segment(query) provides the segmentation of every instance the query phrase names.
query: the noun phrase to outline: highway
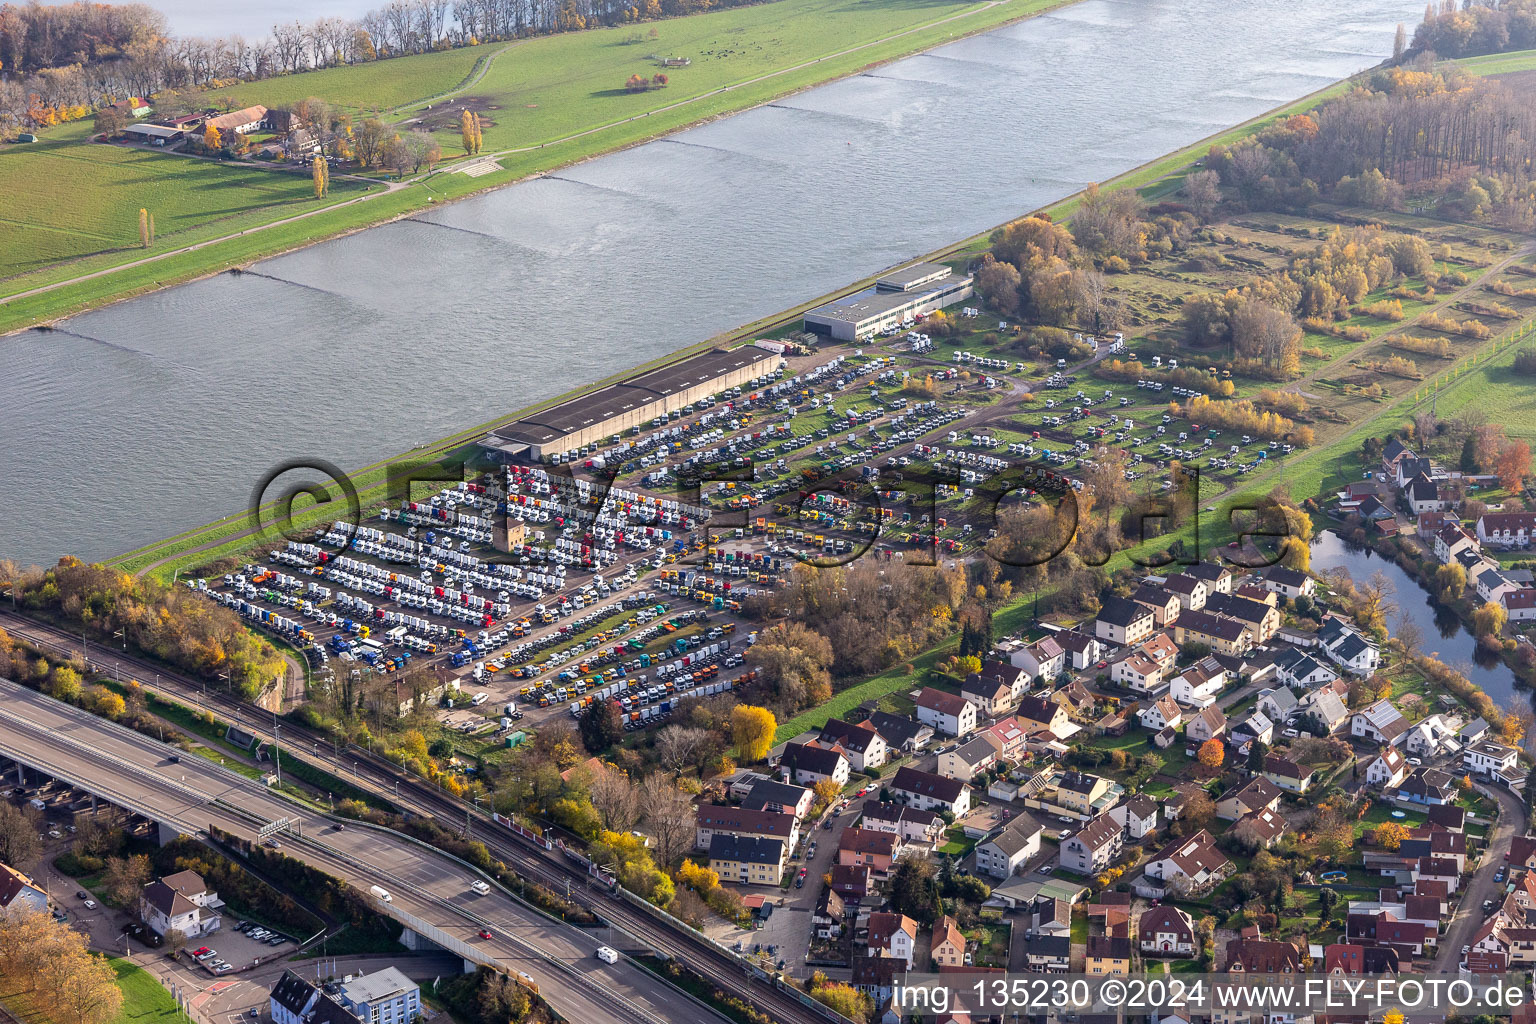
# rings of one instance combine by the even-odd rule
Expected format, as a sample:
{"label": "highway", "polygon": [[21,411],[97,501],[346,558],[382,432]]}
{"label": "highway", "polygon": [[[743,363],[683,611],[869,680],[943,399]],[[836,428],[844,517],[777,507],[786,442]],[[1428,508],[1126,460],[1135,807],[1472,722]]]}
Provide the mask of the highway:
{"label": "highway", "polygon": [[[171,761],[174,749],[8,681],[0,680],[0,753],[51,772],[82,789],[195,836],[212,826],[251,839],[263,823],[290,818],[300,835],[281,834],[282,852],[343,880],[365,893],[371,885],[384,886],[393,898],[383,909],[410,924],[420,920],[468,949],[474,960],[529,974],[548,1003],[569,1020],[654,1024],[661,1022],[718,1022],[715,1012],[678,997],[671,987],[628,960],[610,966],[594,958],[600,941],[571,926],[555,924],[497,889],[482,897],[468,888],[476,874],[422,843],[353,823],[339,830],[326,817],[306,811],[256,782],[193,755]],[[493,938],[480,939],[479,930],[490,929]]]}
{"label": "highway", "polygon": [[[685,963],[723,990],[751,1003],[781,1024],[823,1024],[847,1020],[822,1006],[808,1007],[798,997],[752,977],[749,965],[688,928],[672,925],[628,903],[587,888],[587,875],[556,853],[546,851],[514,835],[475,810],[475,837],[521,877],[562,892],[569,886],[570,900],[587,908],[645,946]],[[406,812],[429,816],[454,829],[462,828],[466,806],[365,748],[345,746],[338,761],[326,755],[333,745],[330,736],[284,721],[281,726],[283,758],[298,757],[383,797]],[[206,707],[228,720],[238,717],[244,728],[270,740],[270,712],[215,691],[204,692],[204,684],[170,671],[155,662],[112,648],[92,645],[93,660],[120,663],[122,670],[147,685],[158,677],[158,690],[183,702]],[[56,656],[78,656],[81,652],[80,635],[0,609],[0,628]],[[671,990],[673,1003],[686,999],[679,991]]]}

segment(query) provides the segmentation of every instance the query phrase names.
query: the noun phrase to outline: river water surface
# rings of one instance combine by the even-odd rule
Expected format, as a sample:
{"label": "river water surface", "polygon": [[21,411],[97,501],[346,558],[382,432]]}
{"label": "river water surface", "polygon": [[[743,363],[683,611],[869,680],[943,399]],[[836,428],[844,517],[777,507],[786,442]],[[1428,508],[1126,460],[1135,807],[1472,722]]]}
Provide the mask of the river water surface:
{"label": "river water surface", "polygon": [[1393,584],[1390,598],[1396,610],[1388,616],[1389,633],[1394,635],[1404,622],[1412,622],[1421,637],[1420,649],[1465,675],[1501,706],[1514,691],[1514,674],[1497,656],[1479,652],[1475,639],[1454,613],[1435,602],[1430,594],[1396,564],[1377,555],[1371,549],[1351,545],[1329,530],[1318,534],[1311,547],[1311,568],[1317,572],[1339,568],[1345,569],[1354,581],[1363,584],[1380,571]]}
{"label": "river water surface", "polygon": [[0,554],[46,563],[65,552],[101,558],[242,509],[255,482],[275,462],[306,455],[356,467],[490,419],[807,299],[1060,198],[1368,67],[1389,52],[1396,23],[1417,18],[1418,0],[1090,0],[542,178],[258,264],[256,274],[219,276],[72,318],[61,332],[0,338]]}

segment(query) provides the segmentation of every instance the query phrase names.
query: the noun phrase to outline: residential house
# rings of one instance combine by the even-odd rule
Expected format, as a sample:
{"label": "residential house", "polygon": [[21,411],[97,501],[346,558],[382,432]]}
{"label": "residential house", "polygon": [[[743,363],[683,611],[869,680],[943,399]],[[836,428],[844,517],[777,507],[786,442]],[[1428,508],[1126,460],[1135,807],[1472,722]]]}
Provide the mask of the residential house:
{"label": "residential house", "polygon": [[1076,833],[1062,841],[1060,848],[1060,863],[1064,869],[1085,876],[1097,875],[1110,865],[1123,847],[1123,826],[1107,811],[1091,819]]}
{"label": "residential house", "polygon": [[819,742],[828,745],[835,744],[841,748],[853,770],[861,772],[884,765],[889,757],[889,747],[886,740],[874,725],[869,722],[850,723],[833,717],[823,726],[819,736]]}
{"label": "residential house", "polygon": [[1191,744],[1199,744],[1225,734],[1227,727],[1227,716],[1217,707],[1213,705],[1201,708],[1192,715],[1185,727],[1185,735]]}
{"label": "residential house", "polygon": [[1137,643],[1151,634],[1155,627],[1154,617],[1151,610],[1127,598],[1112,597],[1103,603],[1095,622],[1095,637],[1116,644],[1125,645]]}
{"label": "residential house", "polygon": [[46,912],[48,908],[48,893],[28,875],[0,862],[0,919],[9,916],[13,910],[17,913]]}
{"label": "residential house", "polygon": [[[738,793],[743,808],[793,814],[798,819],[803,819],[809,812],[815,800],[814,793],[808,788],[789,784],[772,779],[760,778],[750,782],[744,794]],[[733,784],[732,792],[737,794],[737,787]]]}
{"label": "residential house", "polygon": [[1427,805],[1450,804],[1454,802],[1455,792],[1452,777],[1446,772],[1426,767],[1412,769],[1407,778],[1398,787],[1398,795],[1402,800]]}
{"label": "residential house", "polygon": [[1043,829],[1027,816],[1018,816],[1000,831],[976,846],[975,855],[977,870],[995,878],[1006,879],[1018,872],[1027,862],[1040,851]]}
{"label": "residential house", "polygon": [[[1241,622],[1251,631],[1253,644],[1265,644],[1276,635],[1281,625],[1283,616],[1275,605],[1267,601],[1235,595],[1217,595],[1207,602],[1205,611]],[[1271,602],[1276,599],[1266,590],[1263,595]],[[1226,653],[1244,653],[1239,650]]]}
{"label": "residential house", "polygon": [[1060,704],[1041,696],[1027,695],[1019,703],[1015,716],[1021,726],[1029,733],[1048,731],[1060,738],[1070,735],[1074,730],[1066,711]]}
{"label": "residential house", "polygon": [[969,782],[979,773],[987,770],[997,763],[999,754],[998,748],[988,734],[982,733],[952,749],[942,752],[938,757],[938,773],[949,778]]}
{"label": "residential house", "polygon": [[1053,634],[1054,641],[1065,651],[1071,669],[1081,671],[1092,667],[1104,657],[1104,645],[1097,637],[1075,630],[1068,630]]}
{"label": "residential house", "polygon": [[1381,663],[1379,649],[1375,643],[1367,639],[1347,622],[1336,616],[1330,615],[1325,618],[1318,635],[1325,656],[1348,672],[1361,677],[1374,673]]}
{"label": "residential house", "polygon": [[1299,708],[1299,699],[1289,687],[1281,687],[1278,689],[1268,688],[1261,690],[1256,706],[1257,710],[1263,713],[1272,723],[1285,723]]}
{"label": "residential house", "polygon": [[209,891],[202,877],[194,871],[184,870],[149,883],[142,890],[139,901],[140,918],[145,925],[162,937],[174,930],[187,939],[197,938],[219,930],[222,919],[216,909],[223,905],[215,892]]}
{"label": "residential house", "polygon": [[1232,827],[1233,834],[1241,840],[1257,848],[1269,848],[1283,836],[1289,824],[1276,810],[1264,809],[1244,815]]}
{"label": "residential house", "polygon": [[1276,679],[1287,687],[1309,690],[1338,678],[1337,672],[1326,662],[1309,652],[1295,647],[1286,647],[1277,654],[1274,660]]}
{"label": "residential house", "polygon": [[903,842],[920,843],[932,843],[941,835],[945,827],[943,820],[937,813],[893,802],[883,802],[868,799],[864,804],[859,827],[894,834]]}
{"label": "residential house", "polygon": [[1504,593],[1500,600],[1505,609],[1508,622],[1517,623],[1536,621],[1536,589],[1528,587]]}
{"label": "residential house", "polygon": [[867,956],[854,958],[850,982],[852,987],[873,999],[877,1007],[884,1005],[891,1000],[900,976],[910,969],[910,964],[904,960],[874,954]]}
{"label": "residential house", "polygon": [[1324,735],[1330,735],[1338,731],[1349,721],[1351,716],[1340,695],[1331,689],[1324,688],[1307,693],[1302,702],[1302,718],[1310,723]]}
{"label": "residential house", "polygon": [[268,111],[266,107],[258,104],[211,118],[205,124],[205,128],[215,128],[226,142],[232,138],[232,134],[246,134],[260,130],[263,126]]}
{"label": "residential house", "polygon": [[915,701],[918,721],[945,735],[961,737],[969,735],[977,727],[977,708],[975,704],[956,694],[952,694],[926,686],[919,693]]}
{"label": "residential house", "polygon": [[1481,716],[1460,727],[1457,736],[1458,742],[1464,745],[1469,745],[1487,737],[1490,730],[1489,725]]}
{"label": "residential house", "polygon": [[1097,704],[1097,697],[1079,680],[1074,679],[1071,683],[1052,692],[1049,699],[1061,706],[1071,718],[1089,718],[1093,713]]}
{"label": "residential house", "polygon": [[1438,483],[1422,470],[1407,485],[1402,491],[1412,513],[1416,516],[1428,512],[1444,511],[1448,504],[1441,492]]}
{"label": "residential house", "polygon": [[875,888],[872,869],[867,865],[838,863],[831,866],[831,889],[847,902],[859,902]]}
{"label": "residential house", "polygon": [[877,710],[870,714],[867,723],[877,730],[885,740],[889,751],[911,754],[924,749],[933,738],[934,728],[927,724],[916,721],[911,718]]}
{"label": "residential house", "polygon": [[973,673],[967,677],[962,685],[961,696],[975,704],[981,717],[993,718],[1005,714],[1013,702],[1014,694],[1009,685],[995,677]]}
{"label": "residential house", "polygon": [[1089,975],[1126,975],[1130,973],[1132,949],[1130,937],[1126,936],[1090,935],[1087,942],[1085,965],[1085,973]]}
{"label": "residential house", "polygon": [[1188,707],[1203,708],[1212,706],[1230,677],[1228,670],[1215,657],[1207,656],[1182,671],[1171,680],[1170,693],[1176,701]]}
{"label": "residential house", "polygon": [[1480,546],[1477,540],[1457,522],[1445,522],[1434,531],[1431,540],[1436,559],[1442,563],[1448,563],[1463,551],[1480,552]]}
{"label": "residential house", "polygon": [[1216,804],[1218,817],[1224,820],[1235,821],[1254,811],[1277,809],[1281,796],[1281,790],[1260,774],[1251,778],[1241,786],[1222,795]]}
{"label": "residential house", "polygon": [[1067,664],[1067,654],[1054,634],[1029,644],[1019,644],[1008,650],[1010,664],[1027,672],[1030,676],[1047,681],[1052,680],[1063,673]]}
{"label": "residential house", "polygon": [[877,912],[870,915],[867,924],[867,947],[869,956],[886,956],[904,963],[909,971],[913,965],[917,933],[917,923],[905,915],[886,912]]}
{"label": "residential house", "polygon": [[1254,635],[1250,627],[1236,619],[1203,611],[1182,614],[1174,627],[1175,641],[1181,646],[1188,644],[1200,644],[1214,652],[1231,655],[1243,655],[1254,645]]}
{"label": "residential house", "polygon": [[846,915],[846,902],[833,888],[828,887],[822,890],[812,914],[812,924],[816,938],[825,941],[838,938],[842,933]]}
{"label": "residential house", "polygon": [[422,1004],[418,985],[397,968],[390,966],[371,973],[357,976],[341,981],[335,998],[360,1020],[372,1024],[408,1024],[421,1017]]}
{"label": "residential house", "polygon": [[1522,584],[1507,572],[1496,568],[1491,568],[1476,576],[1475,589],[1479,599],[1485,603],[1502,603],[1504,596],[1522,590]]}
{"label": "residential house", "polygon": [[1434,715],[1413,724],[1406,735],[1402,748],[1409,754],[1420,757],[1433,757],[1455,746],[1454,730],[1441,715]]}
{"label": "residential house", "polygon": [[1202,580],[1190,574],[1181,573],[1167,576],[1161,585],[1164,590],[1177,595],[1183,610],[1202,610],[1211,592],[1210,587]]}
{"label": "residential house", "polygon": [[1382,698],[1367,707],[1356,712],[1351,720],[1350,733],[1355,738],[1382,744],[1398,745],[1405,739],[1408,726],[1407,721],[1388,698]]}
{"label": "residential house", "polygon": [[956,967],[965,966],[966,941],[955,919],[946,913],[934,926],[930,949],[931,958],[938,967]]}
{"label": "residential house", "polygon": [[1025,941],[1025,960],[1026,970],[1036,973],[1066,973],[1070,968],[1071,944],[1069,936],[1039,935]]}
{"label": "residential house", "polygon": [[1026,750],[1029,729],[1015,717],[1010,716],[995,723],[982,731],[981,735],[987,739],[995,748],[1000,759],[1009,760],[1018,756]]}
{"label": "residential house", "polygon": [[842,866],[861,866],[882,877],[887,874],[904,850],[904,845],[899,834],[865,827],[851,827],[843,830],[839,838],[837,861]]}
{"label": "residential house", "polygon": [[1237,938],[1229,941],[1226,948],[1226,968],[1229,973],[1248,974],[1297,974],[1302,970],[1301,953],[1293,943],[1249,938]]}
{"label": "residential house", "polygon": [[1240,750],[1246,750],[1251,743],[1256,742],[1267,745],[1274,740],[1274,725],[1264,713],[1255,709],[1244,716],[1229,727],[1230,742]]}
{"label": "residential house", "polygon": [[1200,950],[1194,921],[1187,912],[1175,906],[1166,904],[1154,907],[1142,914],[1138,922],[1137,932],[1140,949],[1144,956],[1191,958]]}
{"label": "residential house", "polygon": [[712,835],[709,848],[709,866],[724,882],[747,885],[778,885],[782,880],[784,870],[787,846],[783,840],[764,836],[735,835],[717,832]]}
{"label": "residential house", "polygon": [[740,835],[765,836],[784,840],[792,849],[797,843],[799,838],[798,821],[792,813],[749,809],[745,807],[715,804],[700,804],[696,818],[696,847],[707,850],[715,832]]}
{"label": "residential house", "polygon": [[1145,794],[1137,794],[1125,802],[1110,809],[1111,816],[1124,826],[1131,839],[1138,841],[1157,831],[1159,803]]}
{"label": "residential house", "polygon": [[971,788],[961,781],[904,766],[899,769],[889,785],[889,789],[893,798],[921,810],[932,810],[951,813],[957,818],[962,816],[971,808]]}
{"label": "residential house", "polygon": [[1164,671],[1163,667],[1138,649],[1131,649],[1121,657],[1112,662],[1110,674],[1112,681],[1131,690],[1144,693],[1156,692],[1163,687]]}
{"label": "residential house", "polygon": [[1519,753],[1517,749],[1489,740],[1481,740],[1467,747],[1463,752],[1463,767],[1476,775],[1487,776],[1503,775],[1513,772],[1518,763]]}
{"label": "residential house", "polygon": [[849,781],[851,764],[840,748],[833,749],[793,742],[786,745],[779,761],[779,769],[785,773],[787,782],[804,786],[813,786],[817,783],[829,779],[841,787]]}
{"label": "residential house", "polygon": [[1199,579],[1206,584],[1208,596],[1215,593],[1230,593],[1233,585],[1233,573],[1226,567],[1214,562],[1203,561],[1192,565],[1185,566],[1182,570],[1183,574]]}
{"label": "residential house", "polygon": [[1396,950],[1389,947],[1344,943],[1332,943],[1324,948],[1324,973],[1331,976],[1350,976],[1394,974],[1400,973],[1400,960]]}
{"label": "residential house", "polygon": [[286,970],[269,992],[269,1015],[273,1024],[363,1024],[355,1014],[340,1003],[337,996],[332,996],[290,970]]}
{"label": "residential house", "polygon": [[1481,543],[1504,549],[1528,547],[1536,533],[1536,513],[1526,512],[1502,512],[1481,514],[1476,523],[1476,535]]}
{"label": "residential house", "polygon": [[1305,794],[1312,784],[1316,774],[1313,769],[1280,756],[1270,754],[1264,757],[1261,775],[1279,788],[1287,792],[1299,794]]}
{"label": "residential house", "polygon": [[1167,727],[1177,727],[1183,719],[1179,704],[1170,696],[1166,695],[1158,698],[1140,711],[1138,718],[1143,727],[1155,732]]}
{"label": "residential house", "polygon": [[1293,600],[1303,596],[1311,597],[1315,594],[1316,588],[1315,580],[1307,574],[1281,565],[1274,565],[1265,570],[1259,580],[1261,586],[1282,597]]}
{"label": "residential house", "polygon": [[1090,774],[1076,771],[1066,771],[1057,778],[1055,789],[1055,802],[1061,807],[1085,819],[1096,813],[1097,806],[1111,790],[1111,780]]}
{"label": "residential house", "polygon": [[1131,593],[1131,599],[1152,612],[1155,626],[1160,629],[1175,623],[1183,607],[1178,595],[1159,586],[1141,585]]}
{"label": "residential house", "polygon": [[1145,874],[1150,878],[1160,882],[1165,889],[1176,893],[1193,894],[1204,892],[1231,874],[1235,866],[1216,847],[1208,831],[1202,829],[1194,834],[1174,840],[1157,853],[1146,863]]}

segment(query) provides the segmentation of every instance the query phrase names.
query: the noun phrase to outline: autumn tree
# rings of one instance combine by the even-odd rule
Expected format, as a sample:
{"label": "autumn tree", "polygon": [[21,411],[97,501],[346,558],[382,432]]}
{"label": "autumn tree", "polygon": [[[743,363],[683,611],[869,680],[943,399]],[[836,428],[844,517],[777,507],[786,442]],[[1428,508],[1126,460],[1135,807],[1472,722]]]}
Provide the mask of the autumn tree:
{"label": "autumn tree", "polygon": [[463,109],[460,114],[461,144],[466,156],[474,155],[477,150],[477,142],[472,113],[467,109]]}
{"label": "autumn tree", "polygon": [[748,705],[738,705],[732,712],[732,736],[739,760],[745,764],[761,761],[773,743],[777,727],[775,715],[769,709]]}
{"label": "autumn tree", "polygon": [[834,659],[832,647],[827,637],[801,624],[791,622],[773,626],[761,633],[753,651],[754,659],[769,690],[779,696],[784,707],[791,711],[807,704],[820,704],[832,696],[830,669]]}
{"label": "autumn tree", "polygon": [[826,778],[812,784],[811,788],[814,795],[817,808],[824,808],[830,806],[837,799],[841,792],[841,786],[835,779]]}
{"label": "autumn tree", "polygon": [[329,179],[328,162],[321,156],[316,156],[312,161],[312,171],[313,193],[315,198],[324,198],[328,192]]}
{"label": "autumn tree", "polygon": [[1224,760],[1225,752],[1224,744],[1218,739],[1214,737],[1201,744],[1198,751],[1198,759],[1201,764],[1211,769],[1219,769]]}
{"label": "autumn tree", "polygon": [[1377,825],[1372,834],[1372,839],[1375,845],[1385,850],[1394,851],[1400,848],[1402,842],[1409,837],[1409,832],[1406,827],[1395,822],[1384,822]]}
{"label": "autumn tree", "polygon": [[617,831],[628,831],[641,819],[644,810],[640,803],[640,792],[628,776],[618,769],[607,765],[596,772],[589,789],[591,802],[601,817],[605,827]]}
{"label": "autumn tree", "polygon": [[[831,981],[819,973],[813,978],[810,990],[812,997],[856,1024],[867,1024],[874,1009],[873,998],[845,983]],[[820,984],[816,983],[816,978],[820,978]]]}
{"label": "autumn tree", "polygon": [[1507,617],[1507,613],[1503,605],[1496,601],[1491,601],[1483,604],[1472,613],[1472,625],[1473,634],[1479,638],[1496,638],[1504,627]]}
{"label": "autumn tree", "polygon": [[1511,440],[1503,444],[1494,460],[1494,473],[1498,476],[1501,486],[1513,492],[1518,492],[1523,486],[1524,480],[1530,474],[1531,460],[1531,451],[1527,442],[1520,440]]}
{"label": "autumn tree", "polygon": [[139,230],[140,244],[142,248],[148,248],[150,244],[150,240],[148,222],[148,211],[142,207],[139,212]]}
{"label": "autumn tree", "polygon": [[210,122],[205,129],[202,142],[204,147],[209,150],[214,151],[221,149],[223,144],[223,138],[222,133],[218,127]]}
{"label": "autumn tree", "polygon": [[358,162],[364,167],[374,166],[379,163],[383,155],[384,147],[390,136],[384,123],[377,118],[369,118],[362,121],[354,131],[354,148]]}
{"label": "autumn tree", "polygon": [[137,854],[127,857],[111,857],[107,859],[102,881],[109,897],[116,905],[123,907],[133,906],[141,890],[152,879],[153,871],[148,855]]}
{"label": "autumn tree", "polygon": [[119,138],[126,126],[128,119],[121,109],[114,104],[110,104],[97,110],[94,117],[96,131],[111,139]]}
{"label": "autumn tree", "polygon": [[0,863],[8,864],[24,871],[32,869],[37,863],[41,853],[41,847],[38,839],[39,823],[24,811],[7,802],[0,802]]}
{"label": "autumn tree", "polygon": [[422,167],[434,168],[441,157],[441,148],[434,137],[429,132],[414,130],[403,136],[405,151],[413,173],[419,173]]}

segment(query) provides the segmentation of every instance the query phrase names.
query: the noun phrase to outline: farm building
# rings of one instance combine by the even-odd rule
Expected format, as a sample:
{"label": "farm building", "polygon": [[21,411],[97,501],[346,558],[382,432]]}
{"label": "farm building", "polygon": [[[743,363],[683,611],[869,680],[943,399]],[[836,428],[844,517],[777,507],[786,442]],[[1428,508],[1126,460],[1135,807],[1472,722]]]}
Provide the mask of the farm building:
{"label": "farm building", "polygon": [[972,293],[972,276],[956,277],[947,265],[929,263],[919,263],[893,272],[877,280],[874,288],[824,304],[804,314],[804,326],[807,331],[845,341],[858,340],[899,325],[904,321],[942,308],[970,297]]}
{"label": "farm building", "polygon": [[742,385],[775,371],[783,360],[779,354],[749,346],[729,351],[714,350],[647,372],[552,407],[497,429],[479,442],[485,449],[507,456],[540,459],[604,442],[623,431],[648,425],[655,418],[673,413],[729,388]]}
{"label": "farm building", "polygon": [[164,146],[183,137],[185,132],[181,129],[152,124],[137,123],[124,126],[123,135],[129,141],[160,146]]}

